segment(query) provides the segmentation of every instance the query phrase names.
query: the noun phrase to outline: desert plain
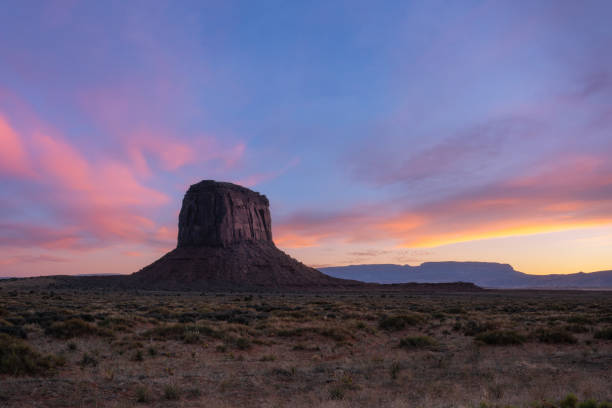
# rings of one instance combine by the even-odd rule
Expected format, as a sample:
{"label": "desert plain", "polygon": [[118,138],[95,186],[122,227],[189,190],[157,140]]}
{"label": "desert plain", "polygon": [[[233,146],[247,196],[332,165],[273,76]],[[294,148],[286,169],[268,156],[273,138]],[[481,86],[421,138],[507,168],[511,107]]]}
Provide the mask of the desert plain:
{"label": "desert plain", "polygon": [[311,407],[607,407],[612,399],[612,292],[587,291],[538,291],[420,292],[258,293],[159,292],[96,290],[48,290],[48,286],[32,285],[45,279],[9,280],[0,282],[0,407]]}

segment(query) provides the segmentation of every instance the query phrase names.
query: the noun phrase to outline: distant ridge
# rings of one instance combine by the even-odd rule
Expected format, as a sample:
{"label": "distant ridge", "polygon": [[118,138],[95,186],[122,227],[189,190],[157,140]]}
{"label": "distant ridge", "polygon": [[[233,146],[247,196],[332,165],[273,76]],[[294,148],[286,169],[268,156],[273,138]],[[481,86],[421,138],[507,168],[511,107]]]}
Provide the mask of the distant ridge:
{"label": "distant ridge", "polygon": [[337,278],[358,280],[366,282],[390,284],[395,283],[413,282],[422,283],[438,283],[459,281],[472,282],[479,286],[487,288],[530,288],[553,289],[612,289],[612,270],[587,273],[582,272],[570,274],[531,275],[516,271],[511,265],[507,264],[484,262],[427,262],[418,266],[387,264],[354,265],[334,267],[318,268],[324,273]]}

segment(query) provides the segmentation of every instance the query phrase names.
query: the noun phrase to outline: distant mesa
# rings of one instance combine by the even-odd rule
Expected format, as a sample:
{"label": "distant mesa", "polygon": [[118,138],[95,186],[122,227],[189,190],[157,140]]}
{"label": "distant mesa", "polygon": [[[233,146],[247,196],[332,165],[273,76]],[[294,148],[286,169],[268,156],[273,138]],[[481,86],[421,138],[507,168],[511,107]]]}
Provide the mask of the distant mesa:
{"label": "distant mesa", "polygon": [[385,264],[356,265],[322,268],[321,271],[337,278],[354,279],[366,282],[385,284],[393,284],[407,282],[414,282],[418,283],[427,282],[440,283],[461,281],[472,282],[479,286],[486,288],[518,289],[525,288],[552,289],[612,289],[612,270],[587,273],[536,275],[527,274],[516,271],[511,265],[498,263],[484,262],[427,262],[418,266]]}
{"label": "distant mesa", "polygon": [[191,186],[185,194],[179,216],[179,227],[177,247],[158,260],[131,276],[132,283],[141,288],[186,289],[232,289],[353,287],[363,285],[359,282],[334,278],[326,275],[297,261],[277,248],[272,239],[271,218],[268,199],[263,195],[236,184],[205,180]]}

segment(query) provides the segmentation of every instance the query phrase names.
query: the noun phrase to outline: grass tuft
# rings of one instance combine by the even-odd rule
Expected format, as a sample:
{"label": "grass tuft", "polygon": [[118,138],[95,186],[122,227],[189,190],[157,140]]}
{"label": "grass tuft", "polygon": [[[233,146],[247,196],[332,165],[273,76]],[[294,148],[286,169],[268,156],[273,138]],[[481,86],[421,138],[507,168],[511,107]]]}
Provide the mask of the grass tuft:
{"label": "grass tuft", "polygon": [[525,341],[525,337],[514,331],[508,330],[493,330],[478,334],[475,338],[476,341],[482,343],[489,345],[496,345],[500,346],[509,345],[520,345]]}

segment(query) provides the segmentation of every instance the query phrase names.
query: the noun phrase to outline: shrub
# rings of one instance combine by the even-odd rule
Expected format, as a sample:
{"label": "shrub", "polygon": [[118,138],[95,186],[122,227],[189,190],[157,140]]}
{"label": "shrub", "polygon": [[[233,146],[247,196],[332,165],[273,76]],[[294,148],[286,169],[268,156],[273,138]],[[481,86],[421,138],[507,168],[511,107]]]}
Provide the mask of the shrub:
{"label": "shrub", "polygon": [[498,325],[494,322],[489,321],[483,322],[472,320],[468,320],[462,328],[464,335],[469,336],[474,336],[481,333],[487,332],[491,332],[497,329]]}
{"label": "shrub", "polygon": [[329,392],[331,401],[332,400],[341,400],[344,398],[344,394],[345,392],[343,387],[339,386],[335,386],[331,388]]}
{"label": "shrub", "polygon": [[27,339],[27,335],[25,331],[22,327],[18,326],[8,326],[0,325],[0,333],[2,333],[15,337],[23,339]]}
{"label": "shrub", "polygon": [[525,338],[517,332],[508,330],[494,330],[478,334],[475,339],[479,342],[489,345],[515,345],[522,344],[525,340]]}
{"label": "shrub", "polygon": [[320,329],[316,331],[321,335],[332,339],[339,342],[345,340],[347,336],[340,329],[334,328],[331,328],[327,329]]}
{"label": "shrub", "polygon": [[592,399],[590,399],[580,403],[578,406],[578,408],[598,408],[598,405],[596,401]]}
{"label": "shrub", "polygon": [[576,408],[578,402],[577,397],[573,394],[568,394],[564,399],[560,401],[560,408]]}
{"label": "shrub", "polygon": [[73,318],[62,322],[56,322],[50,325],[45,331],[46,334],[61,339],[65,339],[83,336],[97,335],[102,336],[107,336],[111,335],[111,332],[99,328],[79,318]]}
{"label": "shrub", "polygon": [[149,390],[145,387],[142,386],[137,388],[136,393],[136,401],[140,403],[146,403],[151,401],[151,396]]}
{"label": "shrub", "polygon": [[596,339],[611,340],[612,340],[612,327],[611,327],[595,332],[594,336]]}
{"label": "shrub", "polygon": [[251,347],[251,343],[249,339],[244,337],[240,337],[235,340],[235,344],[238,349],[242,350],[246,350],[250,348]]}
{"label": "shrub", "polygon": [[4,334],[0,334],[0,374],[19,375],[29,375],[46,374],[51,370],[58,366],[63,365],[63,360],[53,356],[44,356],[34,350],[24,341]]}
{"label": "shrub", "polygon": [[586,333],[590,330],[587,327],[579,324],[570,324],[565,327],[565,331],[566,330],[572,333]]}
{"label": "shrub", "polygon": [[573,344],[577,343],[577,339],[569,332],[565,330],[561,329],[543,329],[536,332],[536,337],[539,341],[543,343],[554,344]]}
{"label": "shrub", "polygon": [[399,363],[397,362],[393,362],[391,365],[390,369],[390,373],[391,377],[393,380],[397,379],[398,375],[401,370],[401,367]]}
{"label": "shrub", "polygon": [[310,346],[300,343],[291,348],[293,349],[291,350],[298,351],[320,351],[320,347],[315,345]]}
{"label": "shrub", "polygon": [[399,345],[402,348],[410,349],[425,348],[433,346],[437,344],[435,340],[428,336],[412,336],[410,337],[406,337],[401,339]]}
{"label": "shrub", "polygon": [[379,323],[379,328],[384,330],[391,331],[398,331],[403,329],[408,326],[413,326],[419,324],[422,320],[421,316],[414,314],[408,315],[384,316]]}
{"label": "shrub", "polygon": [[83,367],[90,366],[95,367],[99,364],[96,358],[87,353],[84,353],[79,364]]}
{"label": "shrub", "polygon": [[179,388],[175,385],[174,385],[169,384],[164,387],[164,398],[167,400],[179,400],[180,396],[180,392]]}
{"label": "shrub", "polygon": [[195,344],[199,342],[200,340],[200,333],[199,331],[197,328],[190,330],[185,330],[185,332],[183,335],[183,342],[187,344]]}
{"label": "shrub", "polygon": [[140,362],[144,361],[144,356],[142,350],[137,350],[134,354],[132,358],[132,361]]}
{"label": "shrub", "polygon": [[579,315],[576,315],[568,317],[566,321],[569,323],[580,324],[591,324],[593,323],[592,319],[587,316]]}

